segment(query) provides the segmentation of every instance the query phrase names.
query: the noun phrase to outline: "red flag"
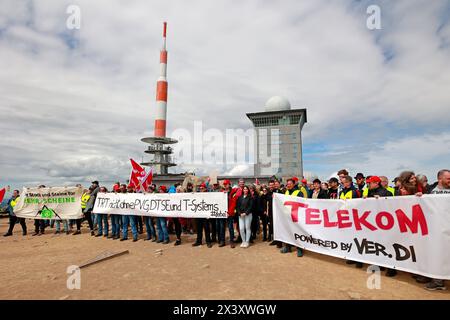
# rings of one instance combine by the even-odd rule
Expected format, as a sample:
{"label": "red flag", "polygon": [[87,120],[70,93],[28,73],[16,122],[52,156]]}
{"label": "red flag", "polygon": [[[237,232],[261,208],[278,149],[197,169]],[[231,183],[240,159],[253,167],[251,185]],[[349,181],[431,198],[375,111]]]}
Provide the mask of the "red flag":
{"label": "red flag", "polygon": [[5,194],[6,190],[7,189],[3,188],[1,189],[0,190],[0,203],[2,202]]}
{"label": "red flag", "polygon": [[132,167],[132,170],[130,176],[130,186],[131,184],[134,188],[138,188],[140,184],[141,179],[146,176],[145,171],[137,162],[136,162],[132,159],[130,159]]}
{"label": "red flag", "polygon": [[152,183],[153,175],[153,168],[151,168],[149,172],[141,181],[142,181],[141,186],[141,190],[145,192],[151,184]]}

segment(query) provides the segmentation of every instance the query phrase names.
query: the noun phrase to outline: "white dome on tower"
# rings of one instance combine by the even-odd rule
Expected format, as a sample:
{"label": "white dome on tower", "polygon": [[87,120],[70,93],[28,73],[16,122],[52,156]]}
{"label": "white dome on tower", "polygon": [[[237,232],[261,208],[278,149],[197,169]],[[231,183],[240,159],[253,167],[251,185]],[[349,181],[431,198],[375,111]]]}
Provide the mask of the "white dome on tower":
{"label": "white dome on tower", "polygon": [[291,109],[291,105],[289,101],[285,98],[280,96],[274,96],[267,100],[267,101],[265,105],[265,110],[266,112],[275,111],[284,111],[289,110]]}

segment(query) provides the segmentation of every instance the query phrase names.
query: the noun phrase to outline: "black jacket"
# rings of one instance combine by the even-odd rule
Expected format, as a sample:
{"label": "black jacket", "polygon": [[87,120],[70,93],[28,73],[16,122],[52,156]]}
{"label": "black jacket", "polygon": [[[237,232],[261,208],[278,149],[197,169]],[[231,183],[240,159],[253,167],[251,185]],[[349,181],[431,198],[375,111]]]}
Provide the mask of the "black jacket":
{"label": "black jacket", "polygon": [[[328,192],[322,189],[319,191],[318,198],[319,199],[329,199],[328,194]],[[313,197],[314,189],[311,193],[310,199],[311,198]]]}
{"label": "black jacket", "polygon": [[261,199],[262,215],[264,214],[264,211],[267,211],[268,208],[268,213],[266,213],[270,216],[272,216],[272,209],[273,197],[273,193],[269,191],[268,192],[267,194],[263,194],[260,198]]}
{"label": "black jacket", "polygon": [[262,212],[261,197],[255,192],[253,196],[253,203],[252,207],[251,212],[252,213],[259,216],[263,213]]}
{"label": "black jacket", "polygon": [[367,197],[370,198],[375,196],[376,195],[380,196],[381,197],[389,197],[393,194],[386,189],[382,187],[379,187],[375,189],[369,189]]}
{"label": "black jacket", "polygon": [[238,198],[236,208],[236,213],[239,215],[244,213],[248,214],[252,213],[253,203],[253,199],[249,193],[245,198],[244,195],[242,195]]}
{"label": "black jacket", "polygon": [[338,188],[335,189],[329,188],[327,192],[327,198],[330,199],[338,199],[338,190],[339,192]]}

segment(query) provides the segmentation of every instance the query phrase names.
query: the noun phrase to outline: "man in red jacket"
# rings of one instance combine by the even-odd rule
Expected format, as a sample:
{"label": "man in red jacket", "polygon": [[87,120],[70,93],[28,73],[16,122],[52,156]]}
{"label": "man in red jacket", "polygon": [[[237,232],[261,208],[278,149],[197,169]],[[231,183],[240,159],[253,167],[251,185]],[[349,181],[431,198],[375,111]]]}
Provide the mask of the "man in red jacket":
{"label": "man in red jacket", "polygon": [[228,226],[230,237],[230,246],[231,248],[235,248],[234,229],[235,209],[238,197],[237,194],[239,189],[241,188],[231,188],[231,184],[230,180],[224,180],[223,184],[224,186],[224,192],[227,192],[228,202]]}

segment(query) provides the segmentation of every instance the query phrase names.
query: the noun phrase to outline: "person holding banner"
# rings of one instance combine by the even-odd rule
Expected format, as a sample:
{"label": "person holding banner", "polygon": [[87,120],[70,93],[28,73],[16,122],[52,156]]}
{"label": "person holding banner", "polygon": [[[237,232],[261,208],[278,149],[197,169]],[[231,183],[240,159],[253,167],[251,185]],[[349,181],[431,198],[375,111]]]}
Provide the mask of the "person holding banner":
{"label": "person holding banner", "polygon": [[[31,235],[34,236],[39,236],[44,234],[45,233],[46,223],[44,219],[36,219],[34,220],[35,232]],[[45,185],[40,185],[39,188],[45,188]]]}
{"label": "person holding banner", "polygon": [[[450,170],[444,169],[439,171],[437,176],[438,180],[438,184],[434,188],[430,190],[430,194],[441,195],[446,194],[450,194]],[[444,285],[444,280],[440,279],[432,279],[424,288],[431,291],[438,290],[446,290],[445,283]],[[442,212],[442,214],[448,214],[448,212],[446,213]]]}
{"label": "person holding banner", "polygon": [[[298,187],[295,183],[295,180],[291,178],[287,180],[286,185],[287,189],[284,195],[288,195],[300,197],[304,197],[304,193]],[[286,243],[282,244],[284,245],[280,252],[284,254],[284,253],[288,253],[291,252],[291,245]],[[301,248],[297,247],[297,257],[302,257],[303,255],[303,251]]]}
{"label": "person holding banner", "polygon": [[[81,223],[85,218],[88,222],[91,233],[91,237],[95,235],[92,218],[91,219],[91,214],[95,200],[96,195],[99,189],[97,184],[97,186],[93,183],[89,189],[86,194],[83,194],[82,199],[82,204],[81,202],[82,209],[84,216],[84,218],[77,219],[76,222],[77,229],[73,234],[73,235],[77,235],[81,234]],[[85,203],[85,207],[83,210],[83,196],[85,196],[84,200],[88,199]],[[89,195],[89,198],[87,198],[87,194]],[[95,191],[95,196],[94,194]]]}
{"label": "person holding banner", "polygon": [[[172,218],[173,224],[174,222],[176,236],[176,240],[174,245],[177,246],[181,244],[181,238],[182,228],[179,218]],[[178,193],[182,193],[184,192],[184,188],[180,185],[178,185],[175,192]]]}
{"label": "person holding banner", "polygon": [[[97,237],[102,237],[100,236],[108,237],[109,226],[108,223],[108,215],[106,214],[97,214],[96,216],[98,228],[98,232],[96,236]],[[101,193],[106,193],[109,191],[105,188],[107,187],[102,186],[99,191]]]}
{"label": "person holding banner", "polygon": [[[169,235],[167,225],[167,219],[163,217],[157,217],[156,220],[157,224],[158,236],[157,244],[158,243],[168,244],[170,241],[169,239]],[[160,194],[161,193],[166,193],[168,189],[164,186],[160,186],[158,190]]]}
{"label": "person holding banner", "polygon": [[[192,244],[193,247],[202,245],[203,229],[205,230],[205,235],[207,246],[208,248],[212,248],[211,238],[210,227],[209,219],[203,218],[196,218],[197,228],[197,237],[196,241]],[[207,187],[205,183],[202,183],[199,188],[200,188],[200,192],[207,192]]]}
{"label": "person holding banner", "polygon": [[19,221],[20,224],[22,228],[23,235],[25,236],[27,233],[27,229],[26,225],[25,218],[17,218],[15,214],[14,213],[14,208],[19,201],[20,199],[20,195],[19,190],[14,190],[13,193],[12,197],[8,200],[8,205],[7,209],[9,214],[9,228],[6,234],[4,234],[4,237],[12,236],[13,234],[13,230],[17,221]]}
{"label": "person holding banner", "polygon": [[239,222],[240,234],[242,241],[241,248],[248,248],[250,243],[251,233],[252,210],[253,206],[253,199],[250,193],[249,187],[245,185],[242,190],[243,190],[243,194],[238,198],[236,208],[236,213],[239,218]]}
{"label": "person holding banner", "polygon": [[[230,238],[230,247],[235,249],[234,226],[235,213],[236,203],[238,198],[237,195],[237,188],[231,188],[231,181],[227,179],[223,181],[224,190],[227,194],[228,203],[228,216],[227,220]],[[225,242],[225,231],[223,228],[223,233],[220,234],[219,240]],[[221,232],[222,229],[218,228]]]}
{"label": "person holding banner", "polygon": [[[155,228],[154,225],[153,218],[149,216],[145,216],[144,219],[144,224],[145,222],[147,236],[145,240],[144,238],[144,241],[150,241],[155,242],[157,241]],[[148,193],[156,193],[156,186],[152,185],[151,184],[148,188]]]}
{"label": "person holding banner", "polygon": [[[392,196],[392,193],[380,185],[382,181],[380,177],[376,176],[371,176],[366,179],[366,182],[368,186],[368,190],[367,195],[365,198],[377,198],[377,199],[381,197],[383,198]],[[397,270],[388,268],[386,272],[386,276],[389,277],[393,277],[397,275]]]}
{"label": "person holding banner", "polygon": [[[133,242],[137,242],[138,240],[138,233],[136,223],[135,216],[131,215],[125,215],[122,215],[122,239],[120,239],[120,241],[124,241],[128,240],[128,224],[130,224],[133,237]],[[122,190],[122,193],[133,193],[133,189],[127,188],[129,189]]]}

